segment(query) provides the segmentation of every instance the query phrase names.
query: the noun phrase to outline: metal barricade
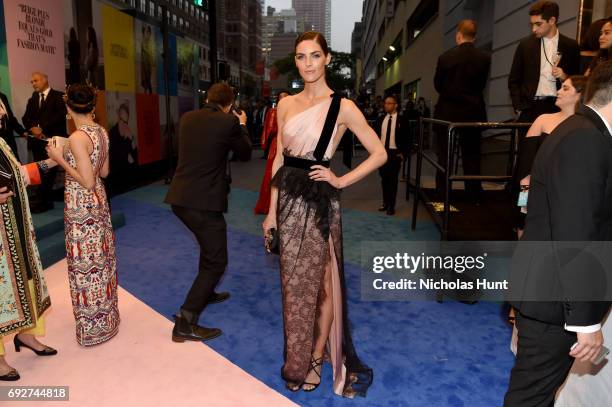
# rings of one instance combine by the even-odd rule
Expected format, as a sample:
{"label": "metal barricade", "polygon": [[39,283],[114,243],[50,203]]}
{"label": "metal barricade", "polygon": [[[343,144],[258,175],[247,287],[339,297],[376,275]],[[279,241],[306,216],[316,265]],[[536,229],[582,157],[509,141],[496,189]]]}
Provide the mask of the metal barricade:
{"label": "metal barricade", "polygon": [[[452,190],[452,183],[458,181],[478,181],[511,182],[516,168],[518,148],[518,129],[529,129],[532,123],[504,122],[474,122],[456,123],[435,119],[421,118],[417,143],[417,161],[416,165],[415,194],[413,208],[411,229],[415,231],[419,199],[427,203],[427,197],[421,185],[423,158],[444,175],[444,200],[442,218],[429,205],[425,205],[432,218],[440,230],[442,240],[447,240],[449,233],[450,209],[450,194]],[[499,130],[510,130],[510,140],[508,154],[508,163],[505,175],[456,175],[457,168],[454,164],[455,160],[455,152],[458,151],[457,129],[464,129],[466,128],[488,130],[494,129]],[[424,128],[426,124],[447,127],[447,154],[444,168],[437,159],[424,152]],[[500,133],[493,136],[498,137]]]}

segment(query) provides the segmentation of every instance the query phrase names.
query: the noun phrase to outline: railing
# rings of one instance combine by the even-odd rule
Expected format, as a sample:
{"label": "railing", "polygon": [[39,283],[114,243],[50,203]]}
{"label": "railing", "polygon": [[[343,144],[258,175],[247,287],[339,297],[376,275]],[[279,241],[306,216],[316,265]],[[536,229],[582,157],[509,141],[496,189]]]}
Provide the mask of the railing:
{"label": "railing", "polygon": [[[427,197],[425,192],[421,187],[421,182],[423,158],[444,175],[444,204],[441,218],[430,205],[425,205],[434,221],[441,231],[442,240],[447,240],[449,232],[450,210],[450,194],[452,190],[452,183],[458,181],[478,181],[511,182],[516,168],[518,147],[518,129],[528,129],[532,123],[502,122],[474,122],[456,123],[435,119],[421,118],[417,144],[417,157],[415,187],[415,194],[412,217],[412,230],[416,229],[416,224],[418,205],[420,199],[427,203]],[[458,158],[457,129],[467,129],[465,128],[488,130],[494,129],[501,130],[510,130],[510,133],[502,133],[510,136],[509,148],[506,152],[508,156],[508,162],[505,175],[456,175]],[[424,151],[424,128],[426,124],[447,128],[446,159],[445,166],[441,165],[437,159]],[[500,133],[492,136],[499,137]],[[499,154],[500,150],[493,153]],[[407,185],[407,195],[409,186]]]}

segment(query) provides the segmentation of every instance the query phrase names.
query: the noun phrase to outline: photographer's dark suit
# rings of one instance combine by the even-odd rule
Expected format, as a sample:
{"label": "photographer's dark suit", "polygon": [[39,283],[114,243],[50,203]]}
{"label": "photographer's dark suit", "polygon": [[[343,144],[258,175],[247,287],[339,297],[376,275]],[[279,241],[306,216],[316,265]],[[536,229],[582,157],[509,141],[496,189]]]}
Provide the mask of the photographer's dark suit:
{"label": "photographer's dark suit", "polygon": [[[483,92],[487,84],[491,59],[489,54],[475,47],[472,42],[464,42],[441,55],[438,60],[434,80],[435,89],[439,94],[439,98],[434,110],[434,118],[451,122],[486,122],[487,114],[483,96]],[[477,129],[460,129],[458,133],[462,156],[464,175],[480,175],[480,165],[481,131]],[[438,161],[442,166],[446,166],[447,156],[447,127],[436,126],[438,153]],[[465,181],[466,191],[472,199],[478,200],[481,193],[481,181]],[[443,191],[444,179],[442,172],[437,171],[436,183],[439,194]]]}
{"label": "photographer's dark suit", "polygon": [[227,209],[228,203],[229,182],[227,173],[228,161],[228,152],[233,151],[243,162],[250,159],[252,147],[246,127],[240,124],[236,116],[222,112],[216,105],[206,104],[203,109],[187,113],[180,119],[178,153],[178,164],[165,202],[172,205],[172,210],[195,235],[200,246],[199,272],[181,308],[197,316],[203,311],[223,273],[227,264],[227,247],[226,224],[223,214]]}
{"label": "photographer's dark suit", "polygon": [[0,92],[0,99],[6,111],[6,115],[0,119],[0,137],[4,139],[12,150],[15,156],[18,157],[17,147],[14,133],[21,135],[26,131],[19,123],[13,113],[8,101],[6,95]]}
{"label": "photographer's dark suit", "polygon": [[[576,333],[565,330],[564,326],[588,327],[601,323],[610,306],[601,293],[602,279],[610,279],[610,266],[581,249],[575,242],[612,242],[612,137],[603,120],[589,107],[582,106],[577,113],[559,125],[539,150],[532,167],[524,241],[546,241],[553,250],[547,254],[539,245],[520,244],[515,253],[510,283],[511,303],[518,310],[517,323],[519,336],[517,359],[511,375],[509,389],[505,399],[505,406],[547,406],[553,404],[555,393],[566,377],[574,360],[569,354],[571,345],[576,341]],[[562,247],[571,241],[573,248]],[[543,301],[532,301],[539,298]]]}
{"label": "photographer's dark suit", "polygon": [[[40,93],[34,92],[28,101],[25,113],[22,119],[23,126],[28,130],[34,127],[40,127],[44,135],[49,138],[56,136],[67,137],[66,122],[66,118],[67,112],[62,92],[50,88],[48,95],[42,103]],[[52,195],[52,189],[56,171],[53,169],[43,175],[42,183],[34,193],[31,202],[31,208],[35,213],[53,208]],[[42,142],[28,139],[28,147],[32,152],[34,161],[40,161],[48,158],[45,148],[46,144]]]}

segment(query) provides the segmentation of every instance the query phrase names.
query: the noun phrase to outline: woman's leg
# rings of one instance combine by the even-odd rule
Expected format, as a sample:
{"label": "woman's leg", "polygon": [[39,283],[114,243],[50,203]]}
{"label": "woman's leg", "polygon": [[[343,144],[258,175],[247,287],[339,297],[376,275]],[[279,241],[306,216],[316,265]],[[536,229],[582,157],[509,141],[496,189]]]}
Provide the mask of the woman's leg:
{"label": "woman's leg", "polygon": [[[332,267],[329,261],[326,266],[321,289],[321,297],[319,301],[319,309],[317,315],[317,327],[314,347],[311,360],[316,361],[324,355],[325,349],[329,336],[334,316],[333,307]],[[309,369],[305,382],[315,384],[320,383],[321,366]],[[315,386],[305,384],[303,389],[307,390],[311,389]]]}

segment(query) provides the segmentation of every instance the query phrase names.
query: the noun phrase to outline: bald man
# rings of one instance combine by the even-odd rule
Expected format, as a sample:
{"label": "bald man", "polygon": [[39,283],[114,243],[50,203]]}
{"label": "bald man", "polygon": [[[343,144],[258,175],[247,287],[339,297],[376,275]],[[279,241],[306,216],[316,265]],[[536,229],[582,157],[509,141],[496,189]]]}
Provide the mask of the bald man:
{"label": "bald man", "polygon": [[[479,49],[475,45],[477,30],[477,23],[472,20],[462,20],[457,26],[455,38],[456,46],[439,56],[434,79],[435,90],[440,94],[434,113],[434,118],[451,122],[487,122],[487,114],[483,94],[488,81],[491,59],[489,54]],[[480,175],[481,148],[481,132],[477,129],[461,129],[458,133],[462,155],[463,171],[465,175]],[[446,166],[447,152],[447,128],[437,128],[438,145],[438,159],[441,166]],[[470,201],[479,202],[482,198],[482,189],[480,181],[465,181],[465,186],[467,197]],[[439,170],[437,176],[437,187],[439,192],[444,191],[444,176]]]}
{"label": "bald man", "polygon": [[[52,89],[49,85],[47,74],[39,72],[34,72],[31,77],[31,82],[34,92],[28,101],[25,113],[22,119],[23,125],[29,133],[38,136],[42,135],[46,137],[60,136],[67,137],[66,122],[66,108],[63,98],[63,92]],[[31,212],[39,213],[53,208],[52,187],[55,171],[51,170],[43,177],[42,183],[34,192],[30,202]],[[28,147],[32,152],[34,161],[48,159],[45,149],[45,144],[34,140],[28,140]]]}

